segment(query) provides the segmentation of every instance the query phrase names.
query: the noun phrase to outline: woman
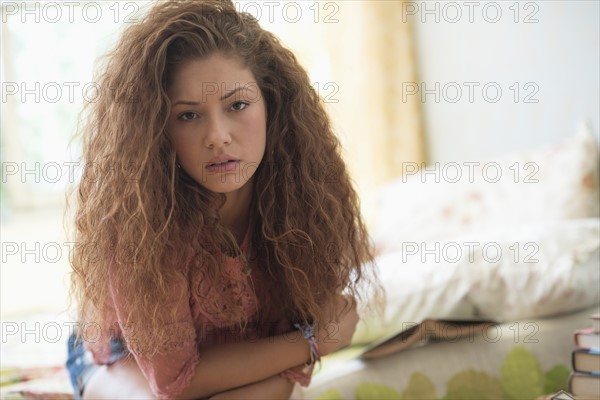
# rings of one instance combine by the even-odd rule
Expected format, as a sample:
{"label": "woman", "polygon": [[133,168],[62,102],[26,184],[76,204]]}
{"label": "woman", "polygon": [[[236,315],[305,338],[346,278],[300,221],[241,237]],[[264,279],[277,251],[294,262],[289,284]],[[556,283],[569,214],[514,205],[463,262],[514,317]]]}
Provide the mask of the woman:
{"label": "woman", "polygon": [[[249,15],[237,12],[230,1],[160,1],[140,23],[128,28],[110,58],[100,81],[105,90],[99,101],[91,105],[90,118],[83,131],[85,160],[108,172],[99,179],[81,179],[76,220],[78,244],[73,260],[72,291],[79,304],[80,330],[70,341],[68,365],[77,394],[90,398],[138,397],[179,398],[288,398],[295,383],[308,385],[313,365],[320,357],[350,343],[358,318],[355,305],[359,283],[364,282],[363,265],[372,259],[367,233],[359,211],[358,200],[339,152],[339,145],[319,98],[295,57]],[[84,359],[91,352],[96,366]]]}

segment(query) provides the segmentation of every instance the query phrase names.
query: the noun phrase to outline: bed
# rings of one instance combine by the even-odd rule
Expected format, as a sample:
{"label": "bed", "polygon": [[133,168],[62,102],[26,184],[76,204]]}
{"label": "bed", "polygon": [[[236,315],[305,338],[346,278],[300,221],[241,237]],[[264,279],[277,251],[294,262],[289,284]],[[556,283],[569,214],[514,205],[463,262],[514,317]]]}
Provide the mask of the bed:
{"label": "bed", "polygon": [[[590,326],[589,316],[600,308],[600,213],[598,140],[588,129],[582,128],[578,133],[555,144],[494,160],[482,161],[480,165],[491,165],[504,179],[480,175],[480,179],[453,181],[447,178],[428,181],[434,174],[417,173],[390,183],[381,193],[379,202],[380,218],[372,233],[377,252],[375,267],[387,296],[385,306],[378,310],[372,306],[376,291],[368,291],[360,308],[362,317],[351,347],[325,358],[308,388],[296,388],[293,398],[304,399],[533,399],[565,389],[570,372],[574,330]],[[39,367],[30,382],[19,382],[23,372],[3,368],[1,398],[52,398],[69,398],[70,386],[64,368],[66,334],[63,341],[25,346],[16,334],[5,338],[5,328],[19,326],[24,321],[14,320],[7,326],[3,320],[3,365],[18,364]],[[494,330],[459,341],[431,343],[365,362],[358,357],[365,345],[399,331],[405,323],[418,323],[427,318],[490,319],[498,323]],[[56,324],[64,327],[69,319],[65,314],[49,315],[29,315],[26,324]]]}
{"label": "bed", "polygon": [[[308,388],[296,388],[293,398],[298,399],[485,399],[534,399],[566,389],[567,380],[571,370],[571,353],[573,349],[573,330],[589,326],[589,316],[600,309],[595,306],[548,318],[524,319],[501,324],[492,330],[458,341],[430,343],[366,362],[358,357],[364,346],[356,345],[324,358],[321,368],[317,368],[311,384]],[[71,399],[70,384],[65,371],[50,360],[61,360],[61,350],[57,347],[41,358],[46,358],[37,378],[27,382],[16,382],[2,387],[0,398],[5,399],[37,398],[42,399]],[[4,370],[2,378],[8,378],[10,370]]]}
{"label": "bed", "polygon": [[[588,127],[582,124],[574,135],[530,151],[478,162],[429,165],[427,173],[418,172],[390,183],[381,193],[379,200],[380,219],[372,233],[378,252],[376,267],[387,298],[384,309],[379,314],[363,309],[363,318],[354,339],[356,345],[326,359],[321,370],[317,371],[310,387],[294,392],[299,399],[534,399],[566,389],[571,367],[571,353],[574,348],[573,331],[591,326],[590,315],[600,308],[600,214],[598,140]],[[418,323],[427,318],[495,320],[498,324],[485,335],[473,335],[465,340],[430,343],[373,360],[363,360],[358,356],[365,345],[399,331],[408,323]]]}
{"label": "bed", "polygon": [[590,314],[599,310],[593,307],[550,318],[529,319],[500,324],[482,334],[477,334],[459,341],[431,343],[372,360],[362,360],[358,357],[360,346],[347,349],[324,361],[322,368],[314,376],[310,387],[296,392],[296,398],[313,399],[531,399],[565,390],[571,370],[571,353],[573,349],[573,330],[588,326]]}

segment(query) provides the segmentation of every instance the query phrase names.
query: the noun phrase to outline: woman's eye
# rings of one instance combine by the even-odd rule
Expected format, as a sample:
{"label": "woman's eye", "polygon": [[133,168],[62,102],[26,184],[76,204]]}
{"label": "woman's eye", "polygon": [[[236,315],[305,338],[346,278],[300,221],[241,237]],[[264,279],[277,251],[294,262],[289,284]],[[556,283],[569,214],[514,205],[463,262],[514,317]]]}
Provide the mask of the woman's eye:
{"label": "woman's eye", "polygon": [[239,101],[232,104],[231,109],[235,111],[240,111],[246,108],[249,104],[245,102]]}
{"label": "woman's eye", "polygon": [[197,118],[197,114],[193,112],[185,112],[179,115],[178,119],[186,121],[191,120]]}

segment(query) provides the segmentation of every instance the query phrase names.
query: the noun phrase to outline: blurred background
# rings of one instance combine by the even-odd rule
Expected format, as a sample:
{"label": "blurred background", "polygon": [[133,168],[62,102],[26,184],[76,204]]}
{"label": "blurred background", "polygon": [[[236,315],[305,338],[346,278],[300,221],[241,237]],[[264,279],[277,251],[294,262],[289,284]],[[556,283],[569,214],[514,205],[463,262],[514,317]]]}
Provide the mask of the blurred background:
{"label": "blurred background", "polygon": [[[327,107],[344,148],[344,154],[360,194],[364,214],[370,226],[377,224],[377,192],[387,183],[402,176],[409,167],[428,164],[482,160],[554,142],[572,134],[579,123],[587,121],[598,141],[600,84],[599,5],[597,1],[470,2],[338,1],[235,1],[236,8],[254,14],[266,29],[273,31],[298,56]],[[23,356],[5,346],[5,336],[25,320],[69,321],[67,299],[70,243],[66,237],[63,220],[65,189],[77,182],[81,169],[76,162],[80,145],[71,141],[83,103],[95,99],[94,68],[98,59],[114,45],[122,30],[136,21],[153,2],[147,1],[95,1],[43,2],[2,0],[1,55],[1,137],[2,179],[0,184],[2,251],[0,311],[3,323],[3,365],[24,363]]]}

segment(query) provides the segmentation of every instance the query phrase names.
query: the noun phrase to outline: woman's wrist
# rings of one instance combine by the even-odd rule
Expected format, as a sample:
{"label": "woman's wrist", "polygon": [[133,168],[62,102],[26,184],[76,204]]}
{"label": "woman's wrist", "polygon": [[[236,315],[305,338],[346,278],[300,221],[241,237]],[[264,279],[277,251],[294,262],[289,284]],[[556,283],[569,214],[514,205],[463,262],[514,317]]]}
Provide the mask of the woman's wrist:
{"label": "woman's wrist", "polygon": [[316,362],[320,362],[321,356],[315,332],[315,324],[307,324],[301,325],[296,323],[294,325],[301,333],[303,337],[306,341],[309,347],[310,357],[305,365],[309,366],[315,364]]}

